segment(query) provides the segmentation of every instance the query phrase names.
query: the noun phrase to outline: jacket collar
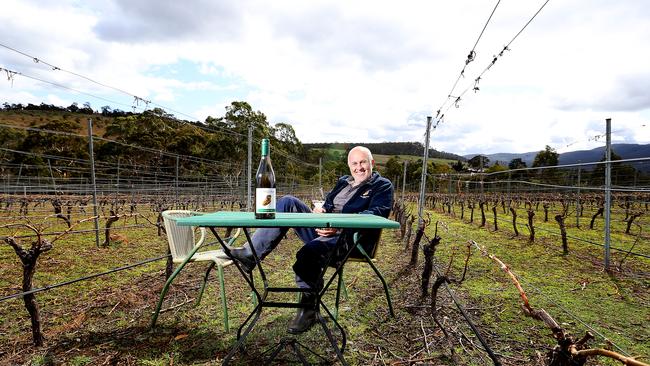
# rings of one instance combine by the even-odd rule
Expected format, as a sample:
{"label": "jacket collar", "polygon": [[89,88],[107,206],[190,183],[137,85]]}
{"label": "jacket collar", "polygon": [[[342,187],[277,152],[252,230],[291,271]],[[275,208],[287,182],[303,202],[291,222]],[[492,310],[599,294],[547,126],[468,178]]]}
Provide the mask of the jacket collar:
{"label": "jacket collar", "polygon": [[[380,176],[379,172],[373,171],[370,177],[358,185],[358,187],[361,187],[367,184],[371,184],[375,182]],[[354,181],[354,178],[350,175],[346,175],[340,178],[343,180],[347,183],[350,184]]]}

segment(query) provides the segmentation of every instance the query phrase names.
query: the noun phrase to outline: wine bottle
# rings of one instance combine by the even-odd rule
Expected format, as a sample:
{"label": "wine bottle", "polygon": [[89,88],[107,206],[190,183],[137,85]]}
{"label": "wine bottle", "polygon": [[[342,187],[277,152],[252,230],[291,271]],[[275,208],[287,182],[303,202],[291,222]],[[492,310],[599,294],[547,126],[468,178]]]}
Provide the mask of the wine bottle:
{"label": "wine bottle", "polygon": [[274,219],[276,210],[276,186],[275,175],[272,166],[269,151],[269,139],[263,139],[261,146],[261,158],[256,175],[255,206],[255,219]]}

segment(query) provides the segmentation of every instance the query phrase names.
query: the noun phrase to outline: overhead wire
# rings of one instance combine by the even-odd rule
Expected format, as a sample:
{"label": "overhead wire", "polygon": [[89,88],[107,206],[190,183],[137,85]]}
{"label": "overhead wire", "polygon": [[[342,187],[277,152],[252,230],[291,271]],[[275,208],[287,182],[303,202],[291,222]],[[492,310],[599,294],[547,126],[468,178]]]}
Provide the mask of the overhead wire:
{"label": "overhead wire", "polygon": [[72,91],[76,93],[85,95],[97,99],[105,101],[111,103],[124,106],[136,109],[133,105],[130,106],[126,104],[112,100],[96,95],[86,92],[54,82],[50,81],[34,76],[26,74],[23,72],[15,71],[0,67],[0,72],[4,71],[13,75],[17,75],[21,76],[60,88]]}
{"label": "overhead wire", "polygon": [[[606,133],[602,133],[596,135],[590,136],[585,140],[573,140],[572,142],[559,144],[556,145],[556,150],[558,150],[562,148],[566,148],[582,142],[594,142],[599,141],[602,139],[606,137]],[[623,132],[625,130],[620,129],[618,130],[611,131],[611,135],[613,135],[619,132]],[[647,125],[646,124],[642,124],[635,127],[638,129],[647,127]]]}
{"label": "overhead wire", "polygon": [[439,109],[436,113],[436,121],[435,126],[437,127],[442,121],[444,117],[452,106],[459,107],[459,104],[465,94],[470,90],[479,91],[478,83],[482,80],[484,74],[491,69],[498,60],[503,56],[505,52],[510,50],[510,46],[523,32],[532,22],[544,8],[550,0],[546,0],[536,12],[502,49],[495,55],[494,55],[492,60],[488,65],[458,96],[453,96],[454,102],[448,106],[445,110]]}
{"label": "overhead wire", "polygon": [[475,50],[487,27],[501,1],[502,0],[498,0],[484,25],[471,50],[468,55],[462,68],[447,97],[443,103],[438,109],[437,117],[444,106],[450,99],[457,85],[460,80],[464,75],[466,69],[469,64],[470,63],[475,60],[476,54]]}
{"label": "overhead wire", "polygon": [[[46,61],[4,44],[0,43],[0,47],[5,48],[20,54],[31,59],[36,63],[44,64],[50,67],[55,71],[61,71],[87,80],[98,85],[118,91],[118,92],[130,95],[130,93],[118,88],[113,87],[109,85],[102,83],[80,74],[64,69],[49,63]],[[133,96],[139,99],[143,99],[142,98],[132,95]]]}
{"label": "overhead wire", "polygon": [[[144,111],[151,104],[159,107],[164,110],[172,112],[177,115],[181,115],[194,120],[198,120],[197,118],[181,111],[175,110],[150,100],[147,100],[134,94],[121,89],[96,80],[76,72],[71,71],[54,65],[42,59],[4,44],[0,43],[0,46],[29,58],[35,62],[49,66],[54,71],[60,71],[82,78],[95,84],[127,95],[134,98],[134,102],[131,106],[135,111],[135,107],[140,101],[145,103]],[[62,88],[66,89],[112,103],[122,105],[126,104],[117,102],[98,96],[80,91],[63,85],[27,75],[26,74],[10,70],[6,71],[18,75],[23,76],[46,83]],[[210,127],[203,124],[189,123],[193,126],[208,132],[229,134],[235,136],[248,137],[241,133],[224,128],[214,126]],[[317,165],[303,161],[281,151],[277,151],[280,155],[294,162],[317,168]],[[258,139],[253,139],[257,144],[262,142]],[[6,70],[1,67],[0,71]]]}

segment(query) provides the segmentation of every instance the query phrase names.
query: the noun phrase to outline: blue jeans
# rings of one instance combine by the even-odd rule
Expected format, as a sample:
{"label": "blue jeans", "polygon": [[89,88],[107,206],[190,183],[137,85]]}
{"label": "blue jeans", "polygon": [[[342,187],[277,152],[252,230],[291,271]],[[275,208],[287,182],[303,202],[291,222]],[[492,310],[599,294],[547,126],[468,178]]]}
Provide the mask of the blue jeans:
{"label": "blue jeans", "polygon": [[[327,264],[327,260],[331,251],[333,250],[338,240],[338,235],[327,237],[322,237],[317,234],[314,228],[294,228],[294,231],[304,244],[302,248],[296,253],[296,261],[293,266],[294,271],[296,274],[296,282],[298,287],[303,288],[321,289],[323,285],[323,281],[320,275],[322,270]],[[251,240],[256,253],[262,259],[272,251],[279,243],[290,228],[258,228],[252,235]],[[308,213],[313,211],[303,202],[294,196],[286,195],[277,200],[276,207],[277,212],[297,212]]]}

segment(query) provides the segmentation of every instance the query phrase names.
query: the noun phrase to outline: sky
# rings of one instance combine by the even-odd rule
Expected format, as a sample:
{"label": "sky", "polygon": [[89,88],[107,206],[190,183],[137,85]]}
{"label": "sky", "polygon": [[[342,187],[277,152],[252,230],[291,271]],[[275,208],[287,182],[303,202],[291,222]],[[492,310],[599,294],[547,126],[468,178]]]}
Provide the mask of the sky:
{"label": "sky", "polygon": [[[547,0],[330,1],[192,0],[4,0],[0,20],[0,68],[22,73],[12,76],[1,70],[0,103],[43,103],[65,106],[89,102],[96,111],[103,106],[125,110],[161,107],[180,118],[204,121],[207,116],[220,117],[232,101],[245,101],[266,115],[269,123],[291,123],[302,142],[377,142],[418,141],[424,143],[427,116],[434,116],[429,146],[437,150],[460,154],[541,151],[547,144],[561,153],[604,146],[605,118],[612,118],[612,142],[650,144],[650,5],[647,0],[550,0],[528,26],[523,28]],[[472,62],[465,64],[471,50],[476,52]]]}

